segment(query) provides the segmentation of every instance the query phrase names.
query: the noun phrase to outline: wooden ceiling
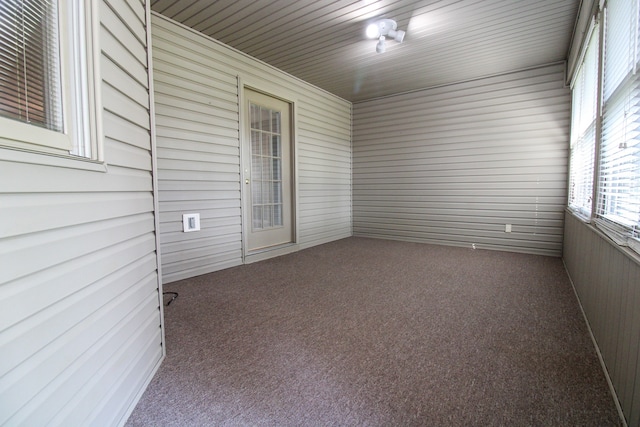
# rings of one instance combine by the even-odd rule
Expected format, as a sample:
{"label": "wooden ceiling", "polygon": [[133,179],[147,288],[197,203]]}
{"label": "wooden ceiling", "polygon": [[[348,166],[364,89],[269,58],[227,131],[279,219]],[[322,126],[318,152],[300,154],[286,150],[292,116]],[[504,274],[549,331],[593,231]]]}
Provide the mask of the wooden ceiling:
{"label": "wooden ceiling", "polygon": [[[151,9],[308,82],[353,102],[484,77],[566,60],[581,0],[219,0],[152,0]],[[365,32],[366,25],[377,18],[389,18],[397,21],[399,29],[407,31],[403,44],[388,40],[386,53],[377,54],[375,48],[376,40],[366,39]]]}

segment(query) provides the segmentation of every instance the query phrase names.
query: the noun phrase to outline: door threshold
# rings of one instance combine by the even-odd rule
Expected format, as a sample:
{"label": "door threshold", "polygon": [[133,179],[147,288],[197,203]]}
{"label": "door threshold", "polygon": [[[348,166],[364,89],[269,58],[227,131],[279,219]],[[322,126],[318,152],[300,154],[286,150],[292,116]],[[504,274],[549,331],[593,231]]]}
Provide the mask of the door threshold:
{"label": "door threshold", "polygon": [[244,264],[248,264],[272,258],[284,255],[295,252],[299,250],[299,245],[296,243],[289,243],[281,245],[258,249],[245,254],[244,259]]}

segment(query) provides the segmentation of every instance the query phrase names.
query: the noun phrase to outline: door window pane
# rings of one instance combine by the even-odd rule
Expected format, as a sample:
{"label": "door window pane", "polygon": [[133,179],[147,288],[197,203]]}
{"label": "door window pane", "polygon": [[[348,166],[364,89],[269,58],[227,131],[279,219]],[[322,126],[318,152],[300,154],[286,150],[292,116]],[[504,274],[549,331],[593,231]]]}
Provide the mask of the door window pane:
{"label": "door window pane", "polygon": [[254,216],[252,222],[254,231],[283,226],[282,183],[282,159],[281,112],[251,103],[250,110],[251,138],[252,185],[251,186],[252,212]]}
{"label": "door window pane", "polygon": [[264,131],[269,132],[271,131],[271,110],[267,108],[263,107],[261,107],[261,125],[260,129]]}
{"label": "door window pane", "polygon": [[258,206],[254,206],[252,210],[253,217],[253,221],[252,221],[254,230],[255,229],[261,229],[262,227],[262,207],[263,206],[259,205]]}

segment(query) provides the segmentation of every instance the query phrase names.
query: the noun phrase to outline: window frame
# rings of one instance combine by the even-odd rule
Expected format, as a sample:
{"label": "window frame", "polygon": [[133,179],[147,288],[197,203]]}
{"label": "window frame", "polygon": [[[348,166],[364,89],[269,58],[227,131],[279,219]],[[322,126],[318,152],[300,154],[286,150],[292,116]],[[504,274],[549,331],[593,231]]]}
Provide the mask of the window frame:
{"label": "window frame", "polygon": [[[591,22],[585,38],[585,42],[578,60],[579,64],[576,69],[571,82],[572,109],[569,158],[570,162],[569,167],[567,205],[570,210],[585,221],[591,221],[595,208],[595,193],[597,185],[595,173],[597,166],[597,150],[599,139],[600,106],[601,78],[600,56],[601,42],[600,31],[601,23],[595,16]],[[576,90],[579,90],[580,114],[584,114],[584,96],[590,92],[594,95],[593,116],[588,126],[584,126],[583,119],[574,117],[575,112]],[[588,187],[590,187],[589,202],[588,206],[578,203],[572,203],[574,191],[573,187],[575,176],[589,179]],[[594,86],[590,91],[586,91],[583,85],[586,79],[587,65],[593,65],[596,69]],[[580,164],[577,172],[572,161],[584,153],[585,148],[594,150],[590,154],[589,165]],[[584,61],[590,58],[590,54],[595,54],[595,64],[588,64]],[[588,147],[583,146],[590,133],[593,133],[593,141],[588,141]],[[582,125],[582,129],[575,129],[578,122]],[[578,189],[577,193],[582,194],[584,189]],[[594,53],[589,50],[595,48]],[[585,183],[583,178],[580,183]],[[591,170],[586,170],[588,166]],[[594,46],[590,45],[593,41]],[[574,157],[577,150],[578,154]]]}
{"label": "window frame", "polygon": [[[60,68],[62,108],[62,131],[60,132],[5,117],[0,117],[0,158],[15,159],[15,154],[7,153],[8,149],[37,155],[44,159],[36,163],[59,164],[59,161],[48,161],[43,158],[52,156],[99,163],[103,162],[102,124],[99,65],[100,51],[98,43],[98,33],[99,25],[97,0],[57,0],[58,14],[59,62]],[[36,159],[31,155],[26,155],[27,162],[32,163]]]}
{"label": "window frame", "polygon": [[[625,77],[619,81],[614,91],[609,87],[610,94],[605,100],[605,67],[607,43],[611,41],[607,40],[608,15],[609,0],[602,3],[595,14],[591,25],[597,24],[599,33],[599,44],[597,54],[598,71],[597,82],[597,105],[595,144],[594,148],[593,181],[591,211],[588,216],[579,209],[571,206],[571,184],[572,180],[571,171],[574,165],[570,164],[568,180],[569,184],[567,202],[567,209],[576,216],[586,222],[590,223],[621,247],[627,247],[636,253],[640,253],[640,215],[637,222],[630,224],[628,220],[607,214],[603,209],[603,167],[605,167],[603,156],[603,148],[610,142],[605,141],[605,120],[609,120],[606,115],[611,109],[604,108],[617,97],[611,95],[618,91],[625,81],[631,79],[638,79],[637,75],[640,71],[640,61],[638,57],[640,45],[640,39],[638,39],[640,28],[640,0],[635,0],[635,27],[629,37],[634,37],[635,49],[635,57],[632,70],[628,71]],[[585,46],[579,58],[577,67],[572,77],[572,99],[574,99],[574,82],[577,78],[585,62],[585,52],[589,43],[590,31],[585,39]],[[576,108],[572,105],[572,132],[574,131]],[[638,108],[640,108],[640,97],[635,99]],[[573,134],[569,143],[573,145]]]}

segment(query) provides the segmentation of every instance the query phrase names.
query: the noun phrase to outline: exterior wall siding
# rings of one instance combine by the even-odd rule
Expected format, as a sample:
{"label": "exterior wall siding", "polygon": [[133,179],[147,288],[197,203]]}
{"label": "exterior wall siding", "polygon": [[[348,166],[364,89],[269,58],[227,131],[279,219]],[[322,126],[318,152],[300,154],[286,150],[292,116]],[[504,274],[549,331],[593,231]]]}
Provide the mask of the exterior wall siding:
{"label": "exterior wall siding", "polygon": [[147,48],[146,6],[142,1],[103,0],[99,3],[101,64],[105,167],[98,171],[86,168],[81,160],[62,160],[59,167],[36,159],[50,156],[0,149],[0,322],[0,425],[122,425],[163,358],[159,286],[155,235]]}
{"label": "exterior wall siding", "polygon": [[[348,102],[327,93],[162,16],[153,14],[153,51],[157,133],[161,247],[163,279],[165,283],[238,265],[243,262],[243,234],[241,172],[241,141],[239,87],[244,81],[275,95],[287,98],[293,94],[295,104],[294,121],[296,129],[298,249],[351,236],[351,108]],[[182,216],[186,213],[200,213],[202,231],[186,233],[182,232]]]}
{"label": "exterior wall siding", "polygon": [[[566,194],[570,108],[570,92],[564,85],[564,66],[560,64],[525,71],[415,92],[354,104],[353,205],[354,235],[559,256],[562,250],[563,216]],[[512,232],[506,233],[506,224],[511,224]]]}
{"label": "exterior wall siding", "polygon": [[626,251],[613,243],[606,237],[568,212],[565,221],[564,261],[611,382],[618,398],[620,407],[629,426],[636,427],[640,426],[640,258],[636,255]]}

